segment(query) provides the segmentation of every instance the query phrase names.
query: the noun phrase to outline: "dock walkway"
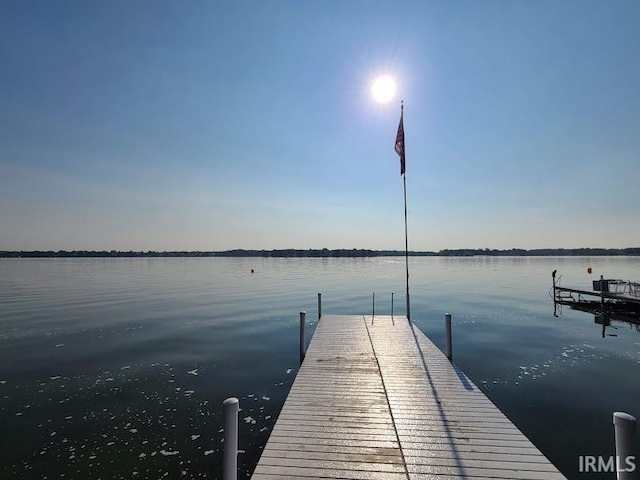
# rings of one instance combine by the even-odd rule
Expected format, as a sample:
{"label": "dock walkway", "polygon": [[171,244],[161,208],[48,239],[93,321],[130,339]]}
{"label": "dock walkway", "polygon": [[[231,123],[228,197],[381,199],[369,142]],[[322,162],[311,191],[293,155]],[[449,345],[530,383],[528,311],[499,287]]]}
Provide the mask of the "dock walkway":
{"label": "dock walkway", "polygon": [[403,479],[532,479],[549,480],[565,478],[549,461],[458,368],[451,364],[442,352],[404,316],[366,316],[323,316],[311,341],[305,358],[252,477],[256,480],[290,479],[297,478],[398,480]]}

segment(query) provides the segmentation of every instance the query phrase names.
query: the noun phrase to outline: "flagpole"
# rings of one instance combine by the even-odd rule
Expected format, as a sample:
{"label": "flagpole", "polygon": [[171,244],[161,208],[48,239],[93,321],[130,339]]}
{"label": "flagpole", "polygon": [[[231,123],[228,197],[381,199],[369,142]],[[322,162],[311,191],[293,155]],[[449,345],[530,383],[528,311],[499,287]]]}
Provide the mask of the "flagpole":
{"label": "flagpole", "polygon": [[410,305],[409,282],[408,251],[408,237],[407,204],[406,181],[406,145],[404,135],[403,115],[404,113],[404,101],[401,99],[401,116],[398,135],[396,139],[396,147],[398,147],[398,140],[401,139],[401,151],[395,150],[401,155],[401,173],[403,177],[404,205],[405,237],[405,255],[406,277],[406,312],[407,318],[410,322]]}
{"label": "flagpole", "polygon": [[408,252],[408,239],[407,216],[407,205],[406,182],[406,174],[403,174],[404,200],[404,209],[405,231],[405,253],[406,275],[406,308],[407,318],[410,322],[410,305],[409,282]]}
{"label": "flagpole", "polygon": [[408,320],[410,321],[410,306],[409,283],[408,250],[408,239],[407,216],[406,172],[405,145],[404,130],[403,119],[404,103],[402,99],[401,104],[401,115],[395,142],[395,150],[400,158],[400,172],[403,178],[404,198],[404,209],[405,231],[405,253],[406,275],[406,315]]}

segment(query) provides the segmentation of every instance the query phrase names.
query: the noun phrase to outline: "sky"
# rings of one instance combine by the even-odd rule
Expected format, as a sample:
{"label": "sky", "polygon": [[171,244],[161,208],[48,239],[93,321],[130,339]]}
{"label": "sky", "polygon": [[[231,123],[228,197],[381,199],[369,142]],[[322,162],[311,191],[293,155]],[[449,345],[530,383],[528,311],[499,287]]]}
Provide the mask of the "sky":
{"label": "sky", "polygon": [[[409,249],[434,251],[456,248],[618,248],[640,246],[640,2],[635,0],[365,1],[94,1],[3,0],[0,4],[0,250],[199,250],[307,248],[404,249],[403,183],[394,144],[400,116],[400,99],[404,100]],[[389,104],[376,103],[369,92],[374,79],[386,73],[396,78],[398,94]]]}

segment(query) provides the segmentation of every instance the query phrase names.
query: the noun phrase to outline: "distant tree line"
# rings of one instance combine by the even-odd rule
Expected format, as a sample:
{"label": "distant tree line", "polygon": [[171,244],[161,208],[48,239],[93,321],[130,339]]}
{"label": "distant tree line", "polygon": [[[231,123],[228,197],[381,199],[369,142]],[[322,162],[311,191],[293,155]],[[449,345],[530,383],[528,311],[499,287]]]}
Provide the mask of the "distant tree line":
{"label": "distant tree line", "polygon": [[632,248],[615,249],[597,248],[582,248],[566,249],[562,248],[530,249],[509,249],[503,250],[483,248],[485,249],[450,249],[440,250],[437,255],[440,256],[640,256],[640,247],[634,247]]}
{"label": "distant tree line", "polygon": [[230,257],[372,257],[381,255],[379,251],[363,249],[331,249],[324,248],[322,249],[306,249],[308,250],[296,249],[264,250],[231,250],[222,252],[218,252],[213,256]]}
{"label": "distant tree line", "polygon": [[[395,250],[343,249],[306,249],[252,250],[238,249],[223,251],[93,251],[80,250],[68,251],[63,250],[55,251],[0,251],[0,258],[100,258],[123,257],[277,257],[281,258],[298,257],[322,258],[329,257],[367,257],[390,256],[404,256],[406,252]],[[509,249],[505,250],[491,249],[445,249],[438,252],[422,251],[410,251],[409,256],[454,256],[458,257],[481,256],[640,256],[640,247],[618,249],[590,248],[562,249]]]}

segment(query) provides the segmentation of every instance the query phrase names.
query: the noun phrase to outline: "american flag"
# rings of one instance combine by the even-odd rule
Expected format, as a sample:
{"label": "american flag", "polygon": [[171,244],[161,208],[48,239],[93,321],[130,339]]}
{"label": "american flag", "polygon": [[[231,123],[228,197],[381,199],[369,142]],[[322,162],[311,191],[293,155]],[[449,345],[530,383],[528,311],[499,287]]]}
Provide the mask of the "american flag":
{"label": "american flag", "polygon": [[395,143],[395,151],[400,157],[401,175],[405,175],[405,143],[404,139],[403,116],[403,110],[401,110],[401,116],[396,138]]}

